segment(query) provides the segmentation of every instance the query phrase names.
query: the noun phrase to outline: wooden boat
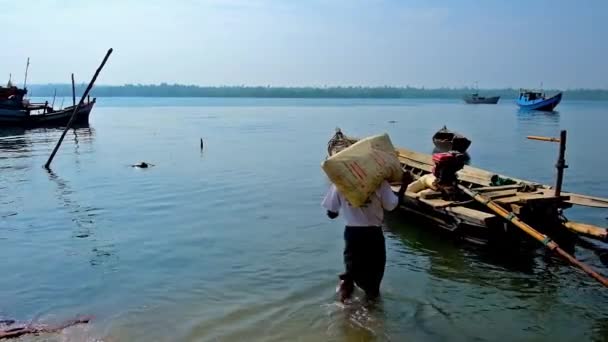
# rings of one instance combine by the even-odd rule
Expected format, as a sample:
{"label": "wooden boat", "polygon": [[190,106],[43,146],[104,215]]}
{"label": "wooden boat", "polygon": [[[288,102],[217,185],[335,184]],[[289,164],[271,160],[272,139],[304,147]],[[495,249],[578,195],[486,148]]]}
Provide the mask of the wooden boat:
{"label": "wooden boat", "polygon": [[23,98],[23,96],[28,92],[24,89],[21,89],[17,87],[12,85],[9,80],[9,82],[6,87],[0,86],[0,101],[9,99],[12,96],[17,96]]}
{"label": "wooden boat", "polygon": [[[74,112],[75,106],[70,106],[60,110],[55,110],[45,104],[31,104],[22,108],[8,108],[0,106],[0,127],[8,127],[12,126],[25,127],[37,127],[60,126],[66,125]],[[90,113],[97,100],[95,99],[85,102],[78,109],[73,123],[79,124],[88,123]]]}
{"label": "wooden boat", "polygon": [[472,142],[469,139],[462,135],[456,132],[451,131],[445,126],[442,128],[433,135],[432,140],[438,151],[446,151],[455,150],[460,152],[464,154]]}
{"label": "wooden boat", "polygon": [[500,96],[496,96],[488,97],[481,96],[480,97],[478,93],[471,93],[473,94],[465,95],[462,99],[468,104],[497,104],[500,98]]}
{"label": "wooden boat", "polygon": [[557,105],[561,102],[562,96],[561,92],[551,97],[547,98],[543,92],[537,91],[525,90],[521,90],[518,98],[516,102],[523,109],[528,110],[549,111],[553,111]]}
{"label": "wooden boat", "polygon": [[[458,174],[459,182],[469,188],[482,193],[538,229],[554,237],[563,237],[570,241],[575,241],[576,234],[608,242],[606,230],[600,227],[566,220],[561,211],[576,205],[608,208],[608,199],[563,192],[556,197],[551,186],[513,178],[466,165]],[[529,241],[520,230],[477,202],[465,196],[455,200],[445,200],[440,192],[425,190],[419,193],[406,192],[401,210],[472,243],[480,244],[507,243]],[[401,148],[396,149],[404,171],[410,172],[415,179],[432,172],[433,165],[432,156]],[[330,141],[331,145],[341,142],[354,143],[358,139],[344,136],[338,138],[334,136]],[[393,190],[397,192],[400,184],[393,184]],[[337,153],[329,145],[330,154]]]}
{"label": "wooden boat", "polygon": [[[53,108],[46,103],[31,103],[24,98],[27,93],[27,89],[21,89],[11,85],[9,81],[8,87],[0,87],[0,127],[39,127],[58,126],[67,125],[76,106],[71,106],[58,110]],[[77,111],[74,123],[79,124],[88,123],[88,119],[91,111],[96,102],[96,99],[91,100],[87,97],[87,101],[80,106]]]}

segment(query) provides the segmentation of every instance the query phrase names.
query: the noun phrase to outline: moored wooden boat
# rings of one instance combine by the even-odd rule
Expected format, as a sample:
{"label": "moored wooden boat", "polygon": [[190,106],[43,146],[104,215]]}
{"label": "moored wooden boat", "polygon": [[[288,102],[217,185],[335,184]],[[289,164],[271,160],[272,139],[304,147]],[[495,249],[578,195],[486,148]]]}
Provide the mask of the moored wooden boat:
{"label": "moored wooden boat", "polygon": [[[81,125],[88,124],[89,115],[96,102],[95,98],[91,101],[88,95],[77,105],[76,100],[73,73],[72,76],[72,93],[73,105],[59,110],[54,108],[55,96],[50,107],[48,102],[42,103],[32,103],[25,97],[28,92],[26,86],[26,80],[22,88],[16,87],[11,82],[10,77],[6,87],[0,86],[0,127],[22,127],[26,128],[62,126],[66,126],[75,112],[73,123]],[[27,81],[27,71],[29,67],[29,57],[28,59],[25,74],[25,78]]]}
{"label": "moored wooden boat", "polygon": [[445,126],[435,133],[432,138],[434,144],[439,151],[448,151],[453,150],[465,153],[471,143],[471,141],[460,133],[454,132],[450,130]]}
{"label": "moored wooden boat", "polygon": [[[70,106],[60,110],[55,110],[43,104],[38,105],[32,104],[22,108],[12,108],[0,107],[0,127],[8,127],[12,126],[23,127],[37,127],[60,126],[66,125],[74,112],[75,106]],[[96,102],[95,98],[90,101],[86,102],[78,108],[74,123],[79,124],[88,123],[90,113]]]}
{"label": "moored wooden boat", "polygon": [[[556,197],[551,186],[505,176],[466,165],[458,174],[459,183],[484,195],[515,214],[541,231],[556,237],[562,237],[573,243],[576,234],[606,241],[606,230],[596,226],[568,221],[561,212],[574,204],[579,205],[608,208],[608,199],[563,192]],[[485,207],[465,196],[454,200],[445,200],[440,192],[426,190],[419,193],[406,192],[401,209],[437,227],[455,234],[465,240],[480,244],[527,241],[521,231]],[[432,172],[433,166],[432,156],[401,148],[396,149],[404,171],[410,172],[415,179]],[[329,141],[345,141],[353,144],[357,139],[346,136]],[[399,185],[394,184],[394,191],[398,191]],[[329,146],[330,155],[336,152]]]}
{"label": "moored wooden boat", "polygon": [[549,111],[553,111],[557,105],[561,102],[562,96],[561,92],[551,97],[547,98],[543,92],[527,90],[521,90],[517,102],[521,109],[528,110]]}
{"label": "moored wooden boat", "polygon": [[500,98],[500,96],[491,96],[489,97],[481,96],[480,97],[478,93],[474,93],[463,96],[463,100],[468,104],[497,104]]}
{"label": "moored wooden boat", "polygon": [[[57,110],[48,105],[48,103],[31,103],[24,98],[27,93],[27,89],[23,89],[13,86],[10,82],[6,87],[0,87],[0,127],[38,127],[59,126],[66,125],[75,109],[76,105]],[[93,100],[87,99],[78,109],[73,123],[80,124],[87,123],[90,113],[96,102],[95,97]]]}

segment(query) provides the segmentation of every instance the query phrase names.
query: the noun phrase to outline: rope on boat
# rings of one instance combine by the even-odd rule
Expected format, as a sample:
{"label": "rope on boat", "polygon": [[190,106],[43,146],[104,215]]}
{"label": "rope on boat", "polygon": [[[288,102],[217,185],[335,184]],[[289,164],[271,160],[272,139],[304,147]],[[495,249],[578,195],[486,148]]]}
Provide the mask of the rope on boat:
{"label": "rope on boat", "polygon": [[550,250],[553,251],[572,264],[579,268],[605,286],[608,287],[608,279],[607,279],[585,264],[581,262],[559,247],[559,245],[546,235],[539,232],[532,227],[521,220],[512,212],[510,212],[497,204],[487,197],[460,184],[457,187],[477,201],[485,205],[496,213],[510,222],[541,243]]}

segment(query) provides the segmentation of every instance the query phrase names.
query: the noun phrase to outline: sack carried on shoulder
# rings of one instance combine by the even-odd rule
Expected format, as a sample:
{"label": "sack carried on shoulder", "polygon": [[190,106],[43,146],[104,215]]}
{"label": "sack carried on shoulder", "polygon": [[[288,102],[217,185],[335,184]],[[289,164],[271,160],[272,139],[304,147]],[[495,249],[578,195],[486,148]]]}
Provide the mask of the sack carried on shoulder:
{"label": "sack carried on shoulder", "polygon": [[351,205],[361,207],[384,180],[397,182],[401,179],[402,169],[394,147],[387,133],[363,139],[325,160],[322,164],[322,168],[329,178],[336,186],[339,192],[344,195]]}

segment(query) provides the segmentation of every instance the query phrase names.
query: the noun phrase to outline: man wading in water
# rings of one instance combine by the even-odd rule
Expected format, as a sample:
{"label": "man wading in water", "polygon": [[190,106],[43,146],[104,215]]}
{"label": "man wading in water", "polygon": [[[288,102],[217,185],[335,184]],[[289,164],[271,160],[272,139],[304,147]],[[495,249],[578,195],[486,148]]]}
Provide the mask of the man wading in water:
{"label": "man wading in water", "polygon": [[368,299],[378,298],[380,286],[384,273],[386,258],[385,242],[382,227],[384,216],[384,211],[392,211],[401,203],[407,186],[413,178],[408,172],[403,172],[402,183],[397,196],[393,193],[389,184],[385,179],[362,207],[353,207],[337,189],[335,185],[332,184],[322,203],[330,219],[335,219],[341,211],[346,222],[344,234],[345,245],[344,256],[345,272],[339,276],[340,280],[339,292],[341,301],[345,302],[352,294],[355,284],[364,290]]}

